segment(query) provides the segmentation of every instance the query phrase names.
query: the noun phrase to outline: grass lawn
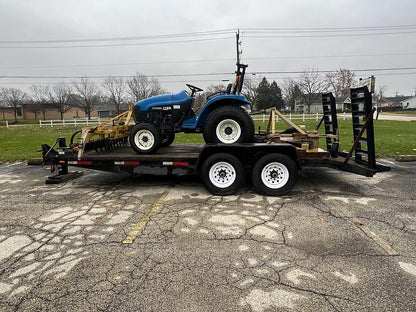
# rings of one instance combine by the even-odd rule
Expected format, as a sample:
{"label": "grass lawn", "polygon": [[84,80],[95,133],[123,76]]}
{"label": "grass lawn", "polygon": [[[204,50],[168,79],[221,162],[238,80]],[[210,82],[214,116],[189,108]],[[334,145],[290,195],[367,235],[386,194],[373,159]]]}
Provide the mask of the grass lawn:
{"label": "grass lawn", "polygon": [[[40,157],[40,153],[36,151],[40,149],[42,143],[53,144],[57,137],[66,137],[68,143],[72,133],[79,128],[69,127],[43,127],[41,128],[37,125],[26,125],[22,126],[13,126],[8,129],[4,127],[0,127],[0,161],[10,161],[25,160],[32,158]],[[379,120],[375,122],[375,129],[376,151],[377,155],[390,156],[398,154],[416,154],[416,122],[386,121]],[[348,150],[351,146],[353,141],[351,128],[352,124],[351,120],[339,120],[341,146],[343,150]],[[204,143],[203,138],[201,134],[189,134],[179,133],[176,137],[175,143]],[[305,124],[308,130],[313,130],[317,123],[316,121],[301,121],[297,124]],[[277,128],[282,130],[286,128],[286,124],[282,122],[277,122]],[[256,132],[259,126],[266,130],[266,123],[256,122]],[[323,139],[321,147],[326,146]],[[323,125],[319,131],[323,133]]]}

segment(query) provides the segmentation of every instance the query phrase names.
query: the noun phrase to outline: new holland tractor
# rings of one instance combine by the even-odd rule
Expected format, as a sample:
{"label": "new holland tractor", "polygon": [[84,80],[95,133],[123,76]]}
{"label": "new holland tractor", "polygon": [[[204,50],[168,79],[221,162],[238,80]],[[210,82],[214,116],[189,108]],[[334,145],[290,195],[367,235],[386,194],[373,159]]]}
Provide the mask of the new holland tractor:
{"label": "new holland tractor", "polygon": [[197,93],[203,91],[201,88],[188,84],[189,91],[184,90],[179,93],[155,96],[137,102],[134,106],[134,115],[136,124],[131,130],[129,139],[132,147],[137,153],[154,153],[162,146],[168,146],[173,143],[177,132],[193,133],[202,133],[206,143],[220,143],[227,144],[253,142],[254,130],[254,122],[245,109],[245,107],[252,105],[244,96],[240,95],[243,84],[245,72],[247,65],[237,64],[236,78],[233,84],[229,84],[226,90],[208,96],[205,104],[198,114],[193,111],[193,104]]}

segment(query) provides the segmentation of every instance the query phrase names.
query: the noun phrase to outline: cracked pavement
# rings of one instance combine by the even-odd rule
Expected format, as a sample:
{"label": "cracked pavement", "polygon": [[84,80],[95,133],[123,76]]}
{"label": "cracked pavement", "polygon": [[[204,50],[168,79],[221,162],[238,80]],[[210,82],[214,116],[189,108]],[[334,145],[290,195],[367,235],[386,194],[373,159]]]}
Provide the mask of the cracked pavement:
{"label": "cracked pavement", "polygon": [[[14,163],[0,166],[0,311],[7,311],[252,311],[320,311],[416,310],[416,198],[416,163],[397,163],[389,161],[393,170],[368,178],[327,169],[305,169],[290,196],[268,197],[257,195],[248,184],[236,195],[224,197],[209,195],[196,177],[142,177],[86,170],[82,177],[60,185],[45,185],[44,181],[49,172],[43,168]],[[136,228],[135,238],[131,244],[121,243]]]}

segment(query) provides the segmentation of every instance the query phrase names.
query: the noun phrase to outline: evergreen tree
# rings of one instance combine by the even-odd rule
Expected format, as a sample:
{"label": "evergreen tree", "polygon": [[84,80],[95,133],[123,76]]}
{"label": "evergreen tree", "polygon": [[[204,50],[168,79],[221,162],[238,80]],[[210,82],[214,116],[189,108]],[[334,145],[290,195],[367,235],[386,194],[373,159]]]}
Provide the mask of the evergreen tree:
{"label": "evergreen tree", "polygon": [[257,100],[257,108],[260,110],[266,109],[270,107],[272,98],[270,92],[270,85],[266,78],[264,77],[257,88],[258,97]]}
{"label": "evergreen tree", "polygon": [[284,108],[285,104],[282,95],[282,91],[275,81],[270,84],[265,77],[264,77],[257,87],[257,107],[260,111],[271,107],[275,107],[280,110]]}
{"label": "evergreen tree", "polygon": [[271,103],[271,107],[275,107],[279,110],[281,110],[285,108],[285,103],[282,96],[282,91],[275,81],[273,81],[273,82],[270,86]]}

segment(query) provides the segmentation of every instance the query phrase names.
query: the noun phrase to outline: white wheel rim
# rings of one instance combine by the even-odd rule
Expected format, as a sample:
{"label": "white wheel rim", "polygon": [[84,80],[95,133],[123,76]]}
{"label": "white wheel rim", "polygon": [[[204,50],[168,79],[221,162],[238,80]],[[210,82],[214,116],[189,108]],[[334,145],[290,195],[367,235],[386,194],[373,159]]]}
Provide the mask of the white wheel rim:
{"label": "white wheel rim", "polygon": [[134,141],[137,147],[138,147],[142,150],[148,150],[152,148],[155,142],[154,136],[152,132],[146,129],[141,129],[136,133],[134,137]]}
{"label": "white wheel rim", "polygon": [[286,166],[281,163],[277,162],[272,162],[265,165],[261,173],[261,177],[262,183],[266,186],[271,189],[278,189],[283,187],[288,182],[289,178],[289,172]]}
{"label": "white wheel rim", "polygon": [[239,124],[239,123],[234,120],[230,119],[224,119],[217,125],[216,130],[216,135],[220,142],[230,144],[230,143],[234,143],[240,138],[241,134],[241,128]]}
{"label": "white wheel rim", "polygon": [[236,178],[236,173],[235,169],[230,163],[224,162],[220,162],[216,163],[210,168],[209,173],[209,178],[212,184],[217,187],[220,188],[226,188],[230,186],[235,182]]}

